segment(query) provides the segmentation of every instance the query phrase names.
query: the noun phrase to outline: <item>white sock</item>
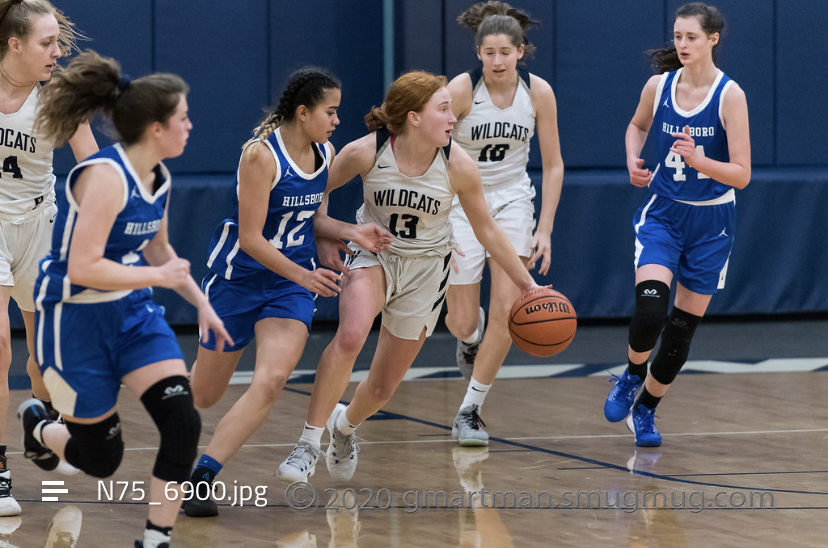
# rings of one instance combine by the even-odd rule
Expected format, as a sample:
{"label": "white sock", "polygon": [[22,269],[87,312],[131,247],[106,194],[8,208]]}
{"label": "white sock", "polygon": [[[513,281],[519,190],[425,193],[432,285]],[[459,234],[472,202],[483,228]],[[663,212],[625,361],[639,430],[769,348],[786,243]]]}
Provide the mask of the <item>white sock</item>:
{"label": "white sock", "polygon": [[317,427],[310,425],[306,422],[304,425],[303,433],[298,442],[305,442],[317,448],[321,448],[321,438],[325,430],[325,427]]}
{"label": "white sock", "polygon": [[345,412],[344,410],[339,416],[335,426],[342,434],[347,436],[353,434],[359,425],[352,425],[347,419],[347,407]]}
{"label": "white sock", "polygon": [[42,436],[42,430],[46,425],[51,423],[51,421],[41,420],[35,427],[33,431],[33,436],[37,442],[44,447],[46,447],[45,443]]}
{"label": "white sock", "polygon": [[144,533],[144,537],[143,544],[144,548],[157,548],[160,544],[165,543],[169,544],[171,536],[165,534],[159,531],[151,529],[145,529]]}
{"label": "white sock", "polygon": [[467,391],[460,409],[463,409],[473,405],[481,408],[488,392],[492,385],[493,384],[485,385],[472,378],[467,389]]}
{"label": "white sock", "polygon": [[480,326],[479,323],[476,329],[469,337],[465,339],[461,339],[464,343],[468,345],[472,345],[478,342],[480,335]]}

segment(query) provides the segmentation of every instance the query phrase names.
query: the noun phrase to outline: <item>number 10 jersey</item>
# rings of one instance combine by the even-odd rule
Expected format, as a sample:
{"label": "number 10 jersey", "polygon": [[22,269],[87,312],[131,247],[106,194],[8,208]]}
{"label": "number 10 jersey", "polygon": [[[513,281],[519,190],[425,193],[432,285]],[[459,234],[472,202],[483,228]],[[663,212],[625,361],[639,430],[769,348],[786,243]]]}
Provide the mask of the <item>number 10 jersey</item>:
{"label": "number 10 jersey", "polygon": [[535,130],[536,114],[531,102],[529,82],[531,77],[525,69],[518,69],[519,79],[513,102],[509,107],[502,109],[494,106],[482,76],[482,69],[479,67],[468,72],[472,82],[472,105],[468,114],[456,123],[452,135],[457,142],[476,162],[481,174],[482,184],[485,189],[518,184],[532,186],[526,170],[529,157],[530,142]]}

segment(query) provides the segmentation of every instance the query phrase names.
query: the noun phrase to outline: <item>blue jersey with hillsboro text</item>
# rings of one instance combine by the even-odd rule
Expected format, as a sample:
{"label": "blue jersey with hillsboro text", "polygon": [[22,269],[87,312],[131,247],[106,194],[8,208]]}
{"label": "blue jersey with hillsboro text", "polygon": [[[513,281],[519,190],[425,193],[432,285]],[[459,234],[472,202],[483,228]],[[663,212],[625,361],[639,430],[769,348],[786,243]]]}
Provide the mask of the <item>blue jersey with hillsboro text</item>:
{"label": "blue jersey with hillsboro text", "polygon": [[684,68],[662,74],[655,97],[651,133],[655,132],[656,149],[659,157],[649,188],[655,194],[676,200],[702,202],[719,198],[732,189],[686,165],[683,158],[669,149],[676,140],[671,134],[684,132],[685,126],[689,126],[691,136],[695,142],[697,154],[722,162],[729,162],[729,155],[726,131],[722,117],[722,103],[724,95],[733,83],[721,70],[704,100],[690,111],[684,111],[675,103],[676,87]]}
{"label": "blue jersey with hillsboro text", "polygon": [[[327,183],[331,156],[330,144],[312,144],[316,159],[316,170],[309,174],[302,171],[289,156],[281,136],[279,127],[263,142],[275,159],[277,170],[276,177],[271,186],[266,219],[262,231],[262,236],[284,255],[297,264],[302,264],[313,259],[316,253],[313,229],[313,216],[321,203]],[[233,200],[234,210],[233,217],[225,220],[218,226],[211,241],[208,265],[211,271],[229,280],[269,270],[240,248],[238,198],[239,178],[237,170],[236,179],[236,193]]]}
{"label": "blue jersey with hillsboro text", "polygon": [[154,238],[161,225],[168,199],[171,178],[168,169],[160,163],[154,168],[155,180],[154,189],[152,193],[144,187],[120,144],[116,144],[99,151],[75,167],[67,178],[65,192],[61,195],[53,230],[51,250],[41,262],[40,271],[35,290],[35,299],[39,302],[46,300],[54,302],[103,302],[115,300],[128,294],[131,290],[115,291],[99,290],[70,283],[67,273],[69,253],[73,242],[73,234],[78,212],[78,204],[74,198],[72,190],[80,175],[86,168],[98,164],[107,164],[117,171],[123,184],[124,192],[121,207],[106,242],[103,258],[125,265],[137,265],[143,261],[142,249]]}

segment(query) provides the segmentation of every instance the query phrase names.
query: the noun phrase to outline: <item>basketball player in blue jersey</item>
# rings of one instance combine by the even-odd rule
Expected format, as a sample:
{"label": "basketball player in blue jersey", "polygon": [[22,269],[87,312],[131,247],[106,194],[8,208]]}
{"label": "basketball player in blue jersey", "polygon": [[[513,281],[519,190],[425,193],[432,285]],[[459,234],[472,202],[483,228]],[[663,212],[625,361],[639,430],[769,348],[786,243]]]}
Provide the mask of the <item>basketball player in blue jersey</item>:
{"label": "basketball player in blue jersey", "polygon": [[213,338],[202,343],[191,374],[196,405],[206,409],[220,400],[246,346],[255,336],[257,349],[254,373],[250,386],[218,424],[214,436],[190,477],[200,495],[185,502],[185,514],[195,517],[217,516],[217,504],[207,496],[217,473],[267,418],[282,388],[301,357],[310,330],[314,307],[314,294],[330,297],[339,294],[339,275],[330,270],[315,268],[314,230],[322,237],[352,240],[376,253],[387,247],[392,235],[375,224],[357,226],[336,221],[326,216],[320,223],[314,220],[326,188],[334,150],[328,139],[339,123],[337,112],[341,99],[340,82],[326,70],[310,66],[293,72],[275,110],[263,121],[243,150],[236,178],[237,196],[233,217],[220,223],[212,240],[208,274],[203,283],[204,291],[235,341],[235,345],[217,349]]}
{"label": "basketball player in blue jersey", "polygon": [[91,156],[70,172],[54,224],[51,252],[42,260],[36,287],[36,345],[38,362],[55,408],[63,414],[65,425],[50,420],[44,406],[36,399],[27,400],[18,409],[24,433],[25,456],[45,470],[56,468],[58,456],[97,479],[111,476],[120,464],[124,449],[116,403],[122,382],[138,396],[160,432],[160,444],[150,482],[149,513],[143,539],[135,544],[147,548],[168,548],[172,528],[179,509],[179,484],[187,480],[197,449],[201,418],[195,410],[185,363],[174,333],[163,319],[163,310],[151,301],[151,286],[169,287],[198,308],[199,327],[204,337],[212,332],[220,345],[232,342],[222,324],[189,272],[189,262],[178,257],[167,238],[170,175],[161,160],[182,155],[191,127],[186,102],[187,84],[173,74],[154,74],[129,82],[115,61],[87,51],[76,58],[44,88],[35,128],[62,144],[82,122],[101,110],[110,115],[121,142]]}
{"label": "basketball player in blue jersey", "polygon": [[[50,79],[60,57],[69,54],[79,36],[62,13],[46,0],[28,0],[24,2],[0,1],[0,120],[0,130],[5,139],[0,140],[0,164],[3,168],[0,201],[0,516],[18,515],[21,509],[11,494],[10,473],[6,465],[5,436],[9,397],[8,374],[12,359],[8,307],[10,298],[14,299],[21,311],[24,323],[28,350],[27,370],[31,378],[33,395],[42,400],[56,418],[34,357],[34,310],[33,289],[38,273],[38,262],[48,252],[56,208],[52,166],[54,145],[46,135],[34,131],[33,126],[42,88],[41,83]],[[88,123],[82,123],[69,141],[76,159],[80,161],[98,150]],[[65,462],[58,469],[64,471]]]}
{"label": "basketball player in blue jersey", "polygon": [[[649,188],[652,193],[634,216],[636,283],[635,311],[629,328],[628,369],[615,382],[604,405],[605,418],[615,423],[626,419],[637,446],[659,446],[663,440],[654,425],[655,409],[687,359],[692,338],[713,294],[723,287],[735,229],[735,189],[745,188],[750,181],[751,163],[747,106],[744,91],[715,66],[714,60],[724,23],[717,8],[699,2],[684,5],[677,10],[673,33],[673,48],[649,51],[660,74],[652,77],[643,88],[642,97],[626,133],[627,164],[632,185]],[[644,160],[638,156],[652,127],[658,155],[653,170],[644,168]],[[677,283],[674,305],[668,317],[670,285],[675,274]],[[660,334],[662,343],[647,373],[647,362]]]}
{"label": "basketball player in blue jersey", "polygon": [[[551,234],[562,185],[564,169],[558,136],[556,99],[547,81],[517,66],[534,48],[525,35],[525,28],[537,22],[505,2],[490,1],[471,5],[457,20],[474,31],[476,50],[483,66],[454,78],[447,86],[452,95],[452,108],[458,120],[453,131],[454,140],[477,162],[490,214],[503,229],[523,262],[530,267],[540,260],[539,274],[546,275],[551,264]],[[521,293],[495,261],[488,261],[491,278],[488,330],[484,330],[485,315],[480,305],[480,284],[488,256],[487,250],[476,238],[462,207],[455,201],[451,216],[457,248],[454,258],[456,270],[451,272],[447,297],[446,325],[457,338],[456,363],[466,379],[470,381],[454,422],[452,433],[461,446],[484,446],[488,444],[488,434],[482,428],[479,411],[512,344],[507,315]],[[539,221],[535,230],[534,188],[527,172],[530,141],[536,130],[542,158],[542,203]]]}
{"label": "basketball player in blue jersey", "polygon": [[[279,476],[289,481],[307,481],[321,455],[321,438],[326,425],[331,436],[326,455],[328,470],[335,479],[350,480],[356,468],[358,446],[355,432],[358,425],[378,411],[390,399],[437,322],[445,296],[453,239],[449,213],[456,194],[468,215],[475,232],[514,283],[523,291],[537,287],[504,233],[488,213],[476,165],[450,137],[456,119],[451,109],[451,97],[444,77],[417,71],[400,76],[390,87],[385,102],[366,116],[365,123],[371,133],[345,146],[332,167],[329,188],[337,188],[359,175],[362,180],[364,204],[357,213],[358,224],[372,222],[387,228],[394,236],[389,250],[377,253],[352,242],[353,256],[348,258],[348,274],[343,279],[337,332],[320,359],[304,429],[298,444],[279,468]],[[346,389],[355,362],[378,314],[382,312],[382,325],[368,377],[360,383],[349,407],[337,403]]]}

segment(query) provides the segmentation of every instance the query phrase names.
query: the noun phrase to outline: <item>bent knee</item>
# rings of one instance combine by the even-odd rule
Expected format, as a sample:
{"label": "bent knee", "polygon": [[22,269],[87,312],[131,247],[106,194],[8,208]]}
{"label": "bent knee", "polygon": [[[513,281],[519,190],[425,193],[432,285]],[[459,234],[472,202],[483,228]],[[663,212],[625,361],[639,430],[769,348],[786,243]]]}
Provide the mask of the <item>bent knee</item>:
{"label": "bent knee", "polygon": [[195,407],[203,409],[207,409],[219,402],[225,393],[226,387],[219,389],[214,387],[201,389],[195,385],[192,388],[193,402]]}
{"label": "bent knee", "polygon": [[333,342],[334,350],[339,354],[350,356],[357,356],[363,347],[367,338],[367,333],[360,330],[346,329],[338,331]]}
{"label": "bent knee", "polygon": [[266,401],[271,403],[275,401],[281,393],[288,379],[288,375],[280,374],[269,374],[260,378],[255,379],[251,386],[251,390],[255,390]]}

